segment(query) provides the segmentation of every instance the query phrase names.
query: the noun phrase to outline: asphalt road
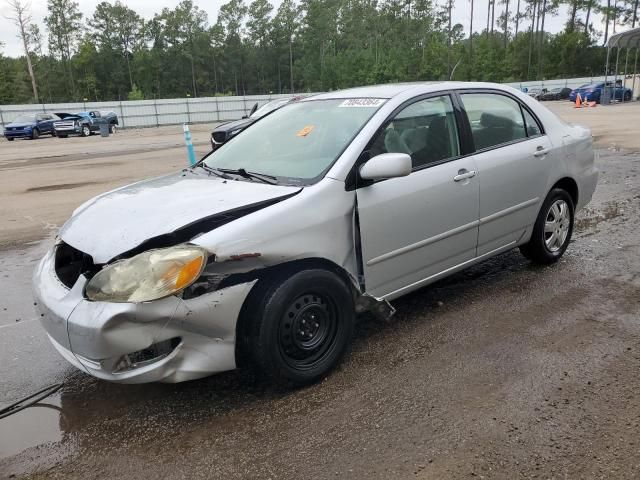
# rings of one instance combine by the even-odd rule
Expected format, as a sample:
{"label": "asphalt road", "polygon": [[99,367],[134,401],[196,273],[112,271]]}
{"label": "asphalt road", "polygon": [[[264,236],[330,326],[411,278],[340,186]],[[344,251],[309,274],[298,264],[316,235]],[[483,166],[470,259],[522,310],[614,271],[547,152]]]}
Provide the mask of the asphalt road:
{"label": "asphalt road", "polygon": [[364,316],[360,319],[352,352],[337,371],[317,385],[296,391],[279,391],[242,370],[178,385],[121,386],[98,381],[68,367],[48,344],[32,312],[27,278],[47,242],[0,251],[2,299],[0,303],[0,403],[4,404],[54,382],[64,382],[63,389],[44,404],[0,421],[0,478],[321,478],[638,478],[640,474],[639,432],[640,426],[640,238],[640,155],[615,150],[600,150],[601,179],[592,203],[580,214],[572,244],[559,264],[544,268],[534,267],[515,250],[394,302],[399,312],[391,325]]}

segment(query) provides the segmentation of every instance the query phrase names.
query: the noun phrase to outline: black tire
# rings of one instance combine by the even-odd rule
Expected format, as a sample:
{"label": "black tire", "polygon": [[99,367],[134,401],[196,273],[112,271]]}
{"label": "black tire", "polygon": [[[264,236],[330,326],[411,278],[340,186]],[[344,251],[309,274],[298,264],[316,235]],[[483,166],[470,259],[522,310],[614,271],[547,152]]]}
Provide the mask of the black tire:
{"label": "black tire", "polygon": [[82,137],[86,137],[90,135],[91,133],[90,127],[87,125],[82,125],[81,128],[81,135]]}
{"label": "black tire", "polygon": [[38,139],[39,137],[39,130],[36,128],[32,130],[31,139],[34,140]]}
{"label": "black tire", "polygon": [[65,134],[57,134],[55,135],[59,138],[66,138],[69,136]]}
{"label": "black tire", "polygon": [[342,279],[330,271],[319,269],[302,270],[292,275],[261,280],[254,289],[243,311],[249,322],[244,334],[248,337],[239,340],[245,343],[254,366],[277,384],[285,386],[298,386],[316,382],[330,372],[338,363],[350,346],[355,318],[353,299],[349,289]]}
{"label": "black tire", "polygon": [[[520,246],[520,250],[523,255],[535,263],[542,264],[549,264],[557,262],[563,255],[570,242],[573,230],[574,222],[574,211],[575,207],[572,197],[565,190],[558,188],[554,188],[548,195],[544,202],[536,220],[530,241],[526,244]],[[566,206],[568,219],[560,217],[560,220],[556,223],[552,222],[557,215],[551,210],[553,206],[557,205],[562,206],[563,202]],[[545,227],[550,220],[550,228],[557,228],[556,230],[550,231],[546,231]],[[556,235],[556,242],[551,241],[554,234]],[[566,226],[568,228],[565,233]]]}
{"label": "black tire", "polygon": [[630,101],[631,99],[631,93],[629,92],[625,92],[623,96],[623,101],[626,102]]}
{"label": "black tire", "polygon": [[14,138],[12,137],[7,137],[7,141],[14,141]]}
{"label": "black tire", "polygon": [[53,129],[52,129],[50,134],[51,134],[52,137],[56,137],[57,135],[55,130]]}

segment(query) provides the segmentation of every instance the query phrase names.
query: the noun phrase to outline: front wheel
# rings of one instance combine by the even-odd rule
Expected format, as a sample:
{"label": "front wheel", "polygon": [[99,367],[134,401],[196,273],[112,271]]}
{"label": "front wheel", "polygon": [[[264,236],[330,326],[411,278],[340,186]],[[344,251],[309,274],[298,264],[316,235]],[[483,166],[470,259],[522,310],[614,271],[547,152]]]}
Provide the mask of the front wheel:
{"label": "front wheel", "polygon": [[574,204],[570,195],[564,189],[554,188],[549,194],[545,200],[535,223],[530,241],[526,244],[521,246],[520,249],[523,255],[535,263],[548,264],[558,261],[565,251],[570,241],[574,223]]}
{"label": "front wheel", "polygon": [[90,127],[87,125],[83,125],[81,128],[81,136],[86,137],[90,135],[91,133]]}
{"label": "front wheel", "polygon": [[7,141],[14,141],[14,138],[12,137],[7,137]]}
{"label": "front wheel", "polygon": [[353,332],[355,313],[351,292],[343,280],[333,273],[325,270],[315,269],[301,271],[286,278],[263,280],[264,285],[256,285],[257,290],[245,313],[254,319],[248,333],[249,352],[259,370],[279,384],[300,385],[316,382],[333,369],[348,349]]}
{"label": "front wheel", "polygon": [[109,124],[109,132],[110,134],[114,134],[116,131],[116,125],[114,124]]}
{"label": "front wheel", "polygon": [[39,131],[37,128],[32,130],[31,139],[34,140],[38,139],[39,137]]}

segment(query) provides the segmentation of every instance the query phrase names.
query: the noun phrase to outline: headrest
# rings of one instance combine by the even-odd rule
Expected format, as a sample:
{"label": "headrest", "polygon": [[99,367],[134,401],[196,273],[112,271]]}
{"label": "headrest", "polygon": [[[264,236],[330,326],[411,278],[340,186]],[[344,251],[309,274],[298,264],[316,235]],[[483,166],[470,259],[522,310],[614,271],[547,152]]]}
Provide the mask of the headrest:
{"label": "headrest", "polygon": [[485,112],[481,114],[480,123],[482,127],[489,128],[513,128],[515,123],[510,116],[510,112],[506,111],[506,112],[498,114],[494,113],[489,113]]}

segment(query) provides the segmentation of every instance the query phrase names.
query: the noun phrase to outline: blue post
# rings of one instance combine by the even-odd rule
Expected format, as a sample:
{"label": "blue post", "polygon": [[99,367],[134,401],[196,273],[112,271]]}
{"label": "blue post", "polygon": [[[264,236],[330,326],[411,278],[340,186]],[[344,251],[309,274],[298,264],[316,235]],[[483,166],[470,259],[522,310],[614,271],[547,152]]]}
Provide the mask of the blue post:
{"label": "blue post", "polygon": [[196,165],[196,158],[194,149],[192,141],[192,137],[187,123],[183,123],[183,128],[188,154],[188,159],[191,166]]}

